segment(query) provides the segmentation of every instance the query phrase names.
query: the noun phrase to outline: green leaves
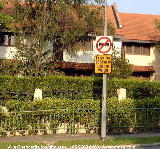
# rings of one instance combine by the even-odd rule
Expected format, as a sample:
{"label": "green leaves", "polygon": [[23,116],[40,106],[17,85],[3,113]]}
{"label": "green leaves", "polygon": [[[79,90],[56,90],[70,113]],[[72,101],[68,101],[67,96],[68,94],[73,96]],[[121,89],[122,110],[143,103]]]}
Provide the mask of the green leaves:
{"label": "green leaves", "polygon": [[0,29],[5,30],[3,31],[10,30],[12,29],[11,24],[13,22],[13,18],[9,15],[0,13]]}
{"label": "green leaves", "polygon": [[[16,40],[17,54],[15,58],[20,59],[22,59],[22,63],[21,72],[25,75],[35,76],[44,75],[45,72],[46,74],[46,68],[51,61],[52,59],[53,61],[52,52],[53,46],[51,42],[55,38],[53,38],[58,29],[58,12],[56,8],[54,6],[55,4],[50,1],[46,2],[40,2],[35,3],[32,1],[28,2],[23,5],[22,5],[17,1],[15,1],[15,6],[14,15],[13,15],[18,25],[16,27],[16,31],[17,35]],[[51,71],[50,67],[48,68]]]}
{"label": "green leaves", "polygon": [[[38,78],[30,77],[31,78],[24,77],[24,78],[0,76],[0,91],[21,92],[25,92],[34,93],[35,88],[41,88],[44,92],[43,96],[60,98],[81,99],[101,99],[102,93],[102,78],[92,77],[94,78],[81,78],[75,77],[59,76],[37,77]],[[160,83],[158,82],[153,82],[140,80],[130,79],[109,79],[108,84],[108,96],[110,97],[117,96],[117,91],[115,91],[119,88],[126,88],[127,90],[127,97],[133,98],[136,99],[146,99],[151,98],[160,97]]]}
{"label": "green leaves", "polygon": [[[54,125],[54,129],[58,129],[58,125],[65,123],[68,129],[73,129],[75,133],[77,129],[83,127],[89,134],[92,129],[97,132],[100,127],[101,113],[101,104],[99,100],[85,99],[81,100],[77,100],[62,98],[46,98],[40,101],[27,101],[11,100],[6,103],[4,108],[7,109],[7,115],[4,115],[4,113],[1,113],[3,117],[8,119],[1,119],[1,122],[6,125],[2,125],[2,129],[8,129],[8,125],[10,131],[19,130],[26,130],[28,125],[32,126],[32,133],[38,134],[33,130],[42,129],[52,129],[51,124],[50,127],[44,127],[46,123],[52,124]],[[160,99],[156,99],[139,101],[132,99],[128,98],[124,100],[120,101],[115,97],[107,98],[107,125],[108,131],[113,133],[132,132],[147,128],[152,127],[152,129],[156,128],[158,122],[159,106],[158,102]],[[158,108],[155,107],[157,102]],[[78,124],[81,127],[77,127]]]}
{"label": "green leaves", "polygon": [[[94,35],[101,34],[103,29],[102,14],[98,11],[94,5],[82,5],[91,1],[87,0],[66,0],[54,1],[50,0],[46,1],[38,1],[29,1],[23,5],[18,2],[20,1],[15,1],[14,19],[17,25],[16,27],[17,39],[16,46],[18,50],[16,57],[23,59],[22,63],[21,72],[27,72],[31,76],[42,76],[45,72],[45,66],[48,66],[48,61],[63,61],[63,51],[66,50],[72,55],[81,48],[86,41],[90,42]],[[111,23],[108,24],[109,29],[113,34],[113,28]],[[49,48],[45,47],[50,44]],[[48,52],[50,54],[44,54]],[[102,6],[97,6],[100,8]],[[27,75],[26,73],[22,74]]]}

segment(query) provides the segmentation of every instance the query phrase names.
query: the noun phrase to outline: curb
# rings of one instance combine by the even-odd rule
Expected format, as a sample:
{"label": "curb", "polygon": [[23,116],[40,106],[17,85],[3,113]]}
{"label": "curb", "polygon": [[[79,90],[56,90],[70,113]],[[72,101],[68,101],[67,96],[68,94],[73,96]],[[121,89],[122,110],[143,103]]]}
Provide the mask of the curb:
{"label": "curb", "polygon": [[105,146],[91,145],[75,145],[71,147],[67,147],[63,146],[63,149],[134,149],[139,148],[143,147],[141,148],[148,147],[160,147],[160,143],[155,143],[151,144],[140,144],[126,145],[112,146]]}
{"label": "curb", "polygon": [[138,147],[149,147],[156,146],[160,146],[160,143],[155,143],[151,144],[136,144],[133,146]]}
{"label": "curb", "polygon": [[156,146],[160,146],[160,143],[155,143],[151,144],[135,144],[135,146],[140,147],[145,147]]}

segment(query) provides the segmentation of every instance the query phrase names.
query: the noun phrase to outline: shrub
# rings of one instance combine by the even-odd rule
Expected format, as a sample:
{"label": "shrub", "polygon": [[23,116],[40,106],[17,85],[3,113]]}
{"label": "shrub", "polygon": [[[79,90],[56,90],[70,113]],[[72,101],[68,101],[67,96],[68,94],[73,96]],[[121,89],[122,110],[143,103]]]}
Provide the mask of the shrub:
{"label": "shrub", "polygon": [[[56,128],[63,123],[67,123],[71,128],[71,125],[75,124],[79,124],[84,126],[88,132],[94,129],[94,130],[98,131],[99,126],[100,128],[101,110],[101,102],[98,100],[87,99],[83,100],[61,99],[55,99],[48,98],[40,101],[24,101],[12,100],[7,102],[5,106],[7,107],[8,111],[13,113],[14,111],[14,117],[12,114],[11,118],[13,118],[12,122],[16,121],[16,123],[12,125],[17,129],[20,130],[26,129],[29,125],[33,127],[34,129],[41,126],[45,122],[47,122],[55,124],[57,125],[53,127]],[[118,102],[118,99],[114,97],[115,98],[108,99],[107,109],[108,115],[108,127],[118,127],[123,126],[130,127],[134,126],[134,115],[133,111],[134,111],[134,104],[133,100],[129,99],[122,101]],[[133,110],[129,110],[129,108],[132,108]],[[33,111],[31,112],[27,112],[28,111]],[[127,113],[126,111],[127,108]]]}
{"label": "shrub", "polygon": [[116,89],[121,88],[126,88],[127,90],[127,97],[135,99],[145,99],[149,98],[160,97],[160,82],[152,82],[143,80],[127,79],[113,79],[109,81],[109,92],[110,96],[117,94],[116,93]]}
{"label": "shrub", "polygon": [[93,93],[93,89],[94,79],[92,78],[87,79],[87,78],[70,77],[60,76],[52,76],[40,78],[41,77],[33,78],[22,78],[6,76],[7,77],[0,77],[0,91],[9,92],[15,92],[19,93],[23,92],[34,93],[35,88],[40,88],[44,91],[43,93],[44,97],[55,97],[64,98],[64,97],[80,99],[83,98],[95,98],[97,97],[96,93]]}
{"label": "shrub", "polygon": [[134,120],[135,110],[135,106],[134,101],[133,99],[129,99],[129,98],[125,100],[118,101],[118,99],[114,97],[113,97],[109,99],[108,100],[108,104],[107,108],[108,116],[108,127],[110,131],[114,131],[113,130],[117,132],[119,129],[119,128],[124,131],[122,128],[127,128],[124,130],[129,131],[128,128],[132,128],[136,125]]}
{"label": "shrub", "polygon": [[[27,130],[32,128],[32,133],[37,134],[39,129],[45,131],[50,128],[55,134],[57,129],[58,130],[60,125],[67,124],[67,128],[69,128],[68,133],[72,131],[75,132],[76,129],[82,129],[80,128],[76,128],[76,124],[77,125],[85,127],[86,131],[89,132],[93,131],[98,132],[100,127],[101,121],[101,100],[85,99],[80,100],[53,98],[47,98],[40,101],[39,100],[35,101],[27,100],[22,101],[18,100],[11,100],[6,102],[5,109],[7,109],[7,113],[1,113],[1,118],[0,120],[2,129],[6,131],[16,131],[20,130],[22,131]],[[146,99],[140,100],[136,100],[128,98],[128,99],[120,101],[115,97],[107,99],[107,126],[110,132],[132,132],[137,130],[141,130],[140,128],[146,129],[150,128],[155,129],[158,127],[159,117],[159,112],[158,107],[160,107],[159,103],[160,99],[158,98],[147,100]],[[152,109],[156,107],[158,109]]]}
{"label": "shrub", "polygon": [[[0,91],[9,92],[15,92],[19,93],[28,92],[33,94],[31,95],[33,95],[35,88],[41,88],[43,91],[43,96],[46,97],[66,98],[73,99],[101,99],[102,93],[102,78],[100,77],[82,78],[78,77],[56,76],[42,77],[41,79],[40,77],[34,78],[28,78],[8,77],[10,76],[5,77],[1,76],[0,79]],[[139,99],[145,99],[157,97],[160,97],[160,83],[158,82],[153,82],[141,80],[127,79],[110,79],[107,86],[108,88],[108,97],[118,96],[117,95],[116,90],[119,88],[126,88],[127,90],[127,96],[128,98]],[[15,97],[20,98],[20,96],[23,100],[24,96],[22,95],[18,95]],[[5,94],[6,98],[9,98],[9,96]],[[30,97],[26,96],[26,98],[30,98],[31,99]]]}

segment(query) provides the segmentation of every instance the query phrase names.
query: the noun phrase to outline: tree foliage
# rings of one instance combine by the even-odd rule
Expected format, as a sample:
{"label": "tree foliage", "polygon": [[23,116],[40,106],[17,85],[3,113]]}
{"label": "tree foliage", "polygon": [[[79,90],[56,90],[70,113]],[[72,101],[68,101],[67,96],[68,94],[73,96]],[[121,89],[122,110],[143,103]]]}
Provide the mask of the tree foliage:
{"label": "tree foliage", "polygon": [[[13,22],[13,18],[8,14],[0,13],[0,30],[2,31],[6,31],[11,30],[11,23]],[[6,1],[4,0],[0,0],[0,10],[3,10],[4,6]]]}
{"label": "tree foliage", "polygon": [[[50,65],[51,67],[51,61],[63,60],[62,54],[64,49],[71,53],[75,53],[75,51],[79,49],[79,46],[86,41],[90,40],[93,36],[97,35],[101,35],[103,30],[103,20],[101,15],[99,9],[98,10],[91,5],[85,5],[89,1],[83,0],[58,0],[60,1],[53,0],[43,1],[43,0],[20,2],[18,0],[14,0],[15,8],[13,15],[15,20],[14,25],[17,39],[16,40],[17,54],[17,58],[22,60],[22,64],[21,71],[25,74],[34,74],[37,76],[48,70],[47,66]],[[113,34],[114,29],[109,21],[110,34]]]}
{"label": "tree foliage", "polygon": [[[12,28],[16,34],[16,41],[17,53],[16,58],[22,61],[18,61],[10,62],[5,60],[1,62],[1,74],[13,74],[16,72],[21,73],[24,75],[34,75],[38,76],[44,74],[48,74],[60,73],[56,71],[55,72],[56,66],[54,68],[53,61],[63,60],[62,56],[63,50],[67,50],[70,53],[74,53],[79,50],[80,46],[84,45],[86,41],[90,41],[97,35],[103,35],[103,19],[102,15],[104,8],[100,6],[98,8],[93,5],[86,5],[86,3],[90,1],[82,0],[62,0],[58,1],[54,0],[43,1],[43,0],[20,2],[17,0],[14,1],[15,7],[14,12],[12,17],[4,14],[0,14],[0,19],[3,29],[10,30],[11,28],[10,24],[14,25],[14,28]],[[122,78],[126,78],[131,75],[132,71],[131,66],[127,61],[113,55],[113,67],[111,77]],[[111,22],[108,21],[108,34],[113,36],[114,32],[114,28]]]}
{"label": "tree foliage", "polygon": [[133,73],[132,66],[127,59],[123,58],[120,54],[121,53],[117,52],[114,48],[113,50],[112,57],[112,73],[110,75],[111,78],[120,78],[118,79],[125,78],[123,79],[129,78],[132,74]]}
{"label": "tree foliage", "polygon": [[12,30],[11,24],[13,21],[13,17],[9,16],[11,15],[0,13],[0,30],[3,31],[7,31]]}
{"label": "tree foliage", "polygon": [[25,3],[20,3],[17,1],[15,1],[15,5],[14,16],[16,23],[15,27],[16,37],[16,41],[17,53],[16,58],[23,60],[22,61],[22,65],[20,68],[22,73],[26,75],[34,75],[38,76],[40,74],[45,70],[47,73],[47,65],[48,67],[50,60],[51,62],[52,54],[51,35],[54,35],[57,29],[58,29],[57,24],[57,12],[52,5],[55,5],[49,2],[47,3],[38,2],[36,3],[32,1]]}
{"label": "tree foliage", "polygon": [[111,75],[109,76],[112,78],[125,78],[125,79],[130,77],[131,76],[133,71],[132,72],[132,68],[131,64],[129,64],[128,60],[124,59],[123,61],[122,58],[118,57],[113,57],[112,60],[112,66],[113,66]]}

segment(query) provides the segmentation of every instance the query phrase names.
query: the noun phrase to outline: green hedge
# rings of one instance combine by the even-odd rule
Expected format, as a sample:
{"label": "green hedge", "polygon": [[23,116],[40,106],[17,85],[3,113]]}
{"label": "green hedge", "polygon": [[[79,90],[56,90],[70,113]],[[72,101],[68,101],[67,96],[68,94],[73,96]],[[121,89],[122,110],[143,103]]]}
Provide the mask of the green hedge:
{"label": "green hedge", "polygon": [[[86,99],[81,100],[65,99],[52,98],[48,98],[41,101],[35,101],[25,100],[27,101],[12,100],[8,101],[5,106],[6,110],[0,107],[1,112],[0,115],[0,119],[1,129],[4,131],[16,131],[20,130],[22,131],[27,129],[32,128],[32,133],[38,133],[38,130],[46,130],[46,123],[50,123],[50,130],[51,128],[55,134],[59,126],[65,123],[69,129],[75,127],[75,124],[83,125],[88,132],[92,130],[99,132],[101,121],[100,123],[101,117],[101,104],[100,100]],[[142,101],[144,100],[136,100],[128,98],[128,99],[120,101],[119,102],[117,98],[113,97],[107,100],[107,123],[108,131],[113,132],[132,132],[142,130],[157,129],[159,121],[160,103],[159,105],[160,98],[158,98]]]}
{"label": "green hedge", "polygon": [[[86,99],[78,100],[74,99],[74,100],[66,98],[45,98],[47,99],[39,100],[34,100],[36,101],[28,100],[23,100],[25,101],[17,100],[10,100],[5,103],[5,105],[9,111],[34,111],[41,110],[60,109],[87,109],[100,110],[101,104],[101,100]],[[150,108],[160,108],[160,97],[147,99],[134,99],[128,98],[124,100],[118,101],[117,97],[107,98],[107,109],[121,109],[125,108],[126,109],[145,108],[145,109]]]}
{"label": "green hedge", "polygon": [[23,92],[34,93],[35,88],[41,88],[44,92],[44,96],[53,97],[58,97],[63,98],[61,97],[76,98],[76,99],[83,98],[95,98],[99,96],[99,90],[98,92],[94,92],[94,78],[82,78],[74,77],[56,76],[52,76],[41,78],[22,78],[12,77],[6,76],[8,77],[0,77],[0,91],[15,92]]}
{"label": "green hedge", "polygon": [[[44,96],[47,97],[56,97],[60,98],[65,97],[75,99],[88,99],[86,98],[95,99],[100,99],[102,94],[102,78],[95,77],[85,78],[76,77],[58,76],[52,76],[40,78],[28,78],[6,77],[2,77],[1,75],[0,80],[0,91],[15,92],[25,92],[34,93],[35,88],[41,88],[44,92]],[[153,82],[140,80],[128,79],[112,79],[108,81],[108,95],[109,97],[116,96],[116,89],[121,88],[126,88],[127,90],[127,96],[130,98],[139,99],[143,99],[156,97],[160,97],[160,82]]]}
{"label": "green hedge", "polygon": [[111,95],[115,94],[115,89],[118,88],[126,88],[127,90],[127,96],[131,98],[138,99],[143,99],[156,97],[160,97],[160,82],[156,81],[154,82],[142,80],[128,79],[114,79],[109,81],[109,89],[110,87],[109,91]]}

